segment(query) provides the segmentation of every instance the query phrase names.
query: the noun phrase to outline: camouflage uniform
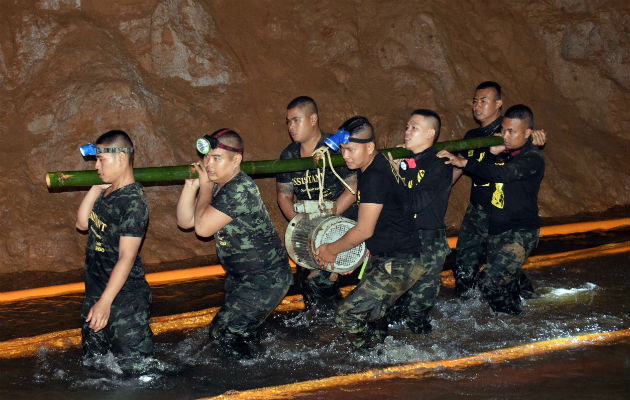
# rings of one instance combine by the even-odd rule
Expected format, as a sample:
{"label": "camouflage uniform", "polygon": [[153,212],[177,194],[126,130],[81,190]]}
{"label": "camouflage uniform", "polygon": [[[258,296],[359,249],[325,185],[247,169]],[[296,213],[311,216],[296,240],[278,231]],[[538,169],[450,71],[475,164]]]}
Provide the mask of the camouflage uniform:
{"label": "camouflage uniform", "polygon": [[[104,355],[109,351],[119,356],[151,356],[153,352],[152,332],[149,326],[151,296],[149,290],[142,293],[136,293],[131,299],[124,296],[117,296],[111,307],[108,323],[102,330],[95,332],[88,327],[88,323],[83,323],[81,331],[82,337],[82,349],[84,356]],[[85,297],[80,318],[85,321],[91,307],[98,301],[99,297]]]}
{"label": "camouflage uniform", "polygon": [[[316,308],[322,310],[333,310],[342,298],[339,288],[339,281],[330,281],[330,272],[305,268],[298,265],[296,269],[296,276],[298,291],[302,294],[306,309]],[[278,183],[291,184],[297,200],[319,199],[319,179],[316,169],[306,171],[296,171],[277,174],[276,179]],[[323,194],[324,200],[336,201],[346,188],[328,167],[323,178],[325,183]],[[300,158],[300,143],[293,142],[282,151],[280,159],[291,159]],[[334,169],[344,180],[354,175],[346,166],[339,166]],[[357,207],[353,203],[342,215],[353,220],[357,218]],[[315,148],[326,146],[324,140],[331,135],[323,134]]]}
{"label": "camouflage uniform", "polygon": [[488,241],[488,235],[489,215],[481,205],[469,203],[467,208],[458,233],[458,239],[456,247],[456,263],[453,269],[456,285],[456,294],[460,295],[473,288],[480,268],[486,261],[486,257]]}
{"label": "camouflage uniform", "polygon": [[417,333],[427,333],[431,332],[431,320],[430,313],[434,306],[438,296],[441,285],[441,274],[446,257],[450,252],[450,248],[446,239],[446,235],[444,230],[431,230],[429,231],[419,231],[421,250],[420,260],[422,266],[426,271],[413,286],[397,301],[395,316],[404,318],[405,322],[412,332]]}
{"label": "camouflage uniform", "polygon": [[544,159],[539,149],[529,141],[520,148],[502,154],[496,165],[483,164],[475,160],[469,160],[464,170],[489,181],[493,190],[490,202],[487,256],[486,267],[479,273],[478,286],[493,310],[513,314],[521,313],[520,296],[526,297],[533,294],[533,287],[520,268],[532,250],[537,246],[540,223],[537,200],[540,184],[544,175],[545,165]]}
{"label": "camouflage uniform", "polygon": [[292,282],[292,275],[286,251],[279,238],[260,196],[258,188],[250,177],[241,171],[219,190],[215,189],[211,205],[232,218],[231,222],[220,229],[215,235],[217,254],[226,272],[225,287],[225,302],[210,325],[210,341],[218,345],[220,351],[236,355],[248,355],[253,345],[257,343],[260,328],[266,318],[280,302],[287,292]]}
{"label": "camouflage uniform", "polygon": [[291,282],[291,275],[287,273],[284,265],[279,265],[276,270],[268,273],[256,273],[240,275],[227,275],[225,282],[225,297],[224,304],[214,318],[210,326],[209,334],[211,342],[223,349],[238,355],[248,355],[260,339],[260,329],[263,322],[284,297]]}
{"label": "camouflage uniform", "polygon": [[444,216],[446,212],[452,181],[452,166],[445,164],[443,160],[437,157],[437,149],[432,146],[418,153],[413,154],[402,162],[399,171],[404,185],[407,189],[410,220],[417,232],[419,240],[419,249],[422,265],[426,272],[413,286],[410,290],[397,301],[396,308],[393,312],[393,320],[403,319],[411,330],[415,333],[427,333],[431,331],[430,313],[437,299],[441,284],[441,273],[446,256],[450,253],[445,231]]}
{"label": "camouflage uniform", "polygon": [[366,170],[358,172],[358,181],[357,202],[383,205],[372,236],[366,240],[366,246],[371,253],[371,263],[367,266],[361,281],[355,288],[339,305],[335,314],[335,321],[342,330],[350,335],[351,342],[356,348],[369,347],[383,340],[387,331],[387,321],[386,316],[398,298],[413,286],[425,272],[418,255],[418,242],[414,227],[410,222],[405,207],[407,196],[406,190],[396,182],[397,176],[387,160],[382,154],[378,153]]}
{"label": "camouflage uniform", "polygon": [[357,348],[370,347],[383,340],[387,332],[387,321],[384,317],[400,296],[412,287],[425,272],[418,257],[404,254],[394,256],[380,256],[372,255],[371,260],[360,282],[341,303],[335,312],[335,321],[342,330],[350,334],[352,344]]}
{"label": "camouflage uniform", "polygon": [[131,356],[138,355],[147,356],[153,353],[152,333],[148,324],[151,299],[150,290],[145,278],[143,266],[140,258],[137,254],[132,268],[125,282],[112,303],[108,323],[101,331],[95,332],[91,330],[85,320],[90,309],[102,294],[109,280],[112,271],[119,257],[119,242],[121,236],[143,237],[148,223],[148,210],[142,187],[139,183],[133,183],[115,190],[104,198],[102,193],[95,202],[89,217],[88,238],[86,245],[85,271],[85,296],[82,308],[82,349],[85,357],[111,352],[117,355]]}
{"label": "camouflage uniform", "polygon": [[521,266],[538,243],[539,230],[509,230],[496,235],[490,235],[488,246],[488,262],[480,273],[478,283],[480,291],[494,311],[517,315],[521,313],[521,304],[520,299],[522,280]]}
{"label": "camouflage uniform", "polygon": [[[461,295],[474,286],[479,269],[486,261],[486,250],[488,243],[488,236],[490,200],[492,195],[492,187],[489,182],[479,177],[471,176],[472,184],[469,203],[460,227],[456,249],[456,263],[453,269],[456,285],[456,294]],[[485,127],[481,127],[467,131],[464,139],[491,136],[501,131],[502,115]],[[497,161],[497,156],[490,153],[489,148],[478,148],[459,154],[471,160],[483,163],[492,164]]]}

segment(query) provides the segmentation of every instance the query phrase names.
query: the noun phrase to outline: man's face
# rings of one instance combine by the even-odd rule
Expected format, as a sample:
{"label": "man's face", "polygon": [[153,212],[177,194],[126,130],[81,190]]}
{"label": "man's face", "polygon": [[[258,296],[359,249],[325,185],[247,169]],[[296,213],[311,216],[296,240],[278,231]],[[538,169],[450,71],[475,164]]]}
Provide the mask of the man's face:
{"label": "man's face", "polygon": [[500,109],[502,105],[502,100],[496,100],[496,91],[492,88],[486,88],[484,89],[480,89],[475,92],[472,103],[472,109],[474,118],[484,126],[495,120],[500,114]]}
{"label": "man's face", "polygon": [[231,178],[234,173],[237,161],[236,153],[223,149],[217,147],[206,154],[203,159],[203,165],[210,181],[220,184],[227,182]]}
{"label": "man's face", "polygon": [[433,137],[433,131],[426,126],[427,121],[425,121],[425,116],[416,115],[412,115],[407,124],[404,139],[404,147],[412,151],[423,146],[428,143],[432,143]]}
{"label": "man's face", "polygon": [[346,144],[340,144],[341,150],[341,154],[346,164],[349,169],[360,169],[363,171],[368,166],[370,159],[370,152],[374,146],[374,142],[364,143],[360,143],[350,142]]}
{"label": "man's face", "polygon": [[298,143],[302,143],[306,141],[316,134],[314,127],[315,126],[313,121],[315,114],[307,115],[304,108],[300,107],[294,107],[294,108],[287,110],[286,122],[289,134],[293,140]]}
{"label": "man's face", "polygon": [[517,149],[523,146],[528,140],[531,134],[531,129],[529,129],[525,120],[504,118],[502,122],[502,129],[501,134],[503,138],[505,147],[510,150]]}
{"label": "man's face", "polygon": [[[111,183],[115,181],[122,172],[127,161],[122,155],[122,153],[100,153],[96,154],[96,162],[95,166],[98,175],[101,180],[106,183]],[[98,145],[97,148],[103,148],[108,146]]]}

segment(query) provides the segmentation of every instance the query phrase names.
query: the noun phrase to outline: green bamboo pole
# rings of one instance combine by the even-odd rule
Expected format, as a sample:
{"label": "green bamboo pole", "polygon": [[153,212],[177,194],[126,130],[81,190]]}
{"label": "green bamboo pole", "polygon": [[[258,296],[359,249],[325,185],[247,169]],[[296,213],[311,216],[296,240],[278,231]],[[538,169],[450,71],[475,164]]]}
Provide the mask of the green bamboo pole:
{"label": "green bamboo pole", "polygon": [[[279,160],[245,161],[241,163],[241,170],[250,175],[260,175],[311,169],[321,166],[321,161],[315,161],[311,156],[295,159]],[[180,181],[197,177],[197,171],[190,165],[173,166],[138,168],[134,168],[134,177],[137,182],[167,182]],[[80,171],[64,171],[48,172],[46,176],[46,184],[49,189],[72,187],[84,187],[102,183],[95,170],[84,170]],[[503,143],[502,138],[498,136],[490,136],[463,140],[439,142],[434,145],[439,150],[447,150],[452,152],[498,145]],[[390,153],[394,159],[403,158],[409,155],[409,151],[401,147],[379,150],[385,154]],[[331,156],[333,166],[345,165],[343,159],[339,153]]]}

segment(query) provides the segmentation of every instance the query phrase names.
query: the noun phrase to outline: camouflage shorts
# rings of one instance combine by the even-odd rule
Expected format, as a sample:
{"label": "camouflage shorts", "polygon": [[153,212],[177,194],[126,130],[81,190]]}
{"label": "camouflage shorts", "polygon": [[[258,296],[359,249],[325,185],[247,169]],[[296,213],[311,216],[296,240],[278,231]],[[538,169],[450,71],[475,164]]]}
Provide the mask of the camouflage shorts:
{"label": "camouflage shorts", "polygon": [[411,288],[397,300],[393,314],[394,319],[404,320],[409,328],[416,333],[427,333],[431,331],[430,317],[429,315],[437,299],[441,284],[441,274],[445,260],[450,251],[445,232],[442,228],[441,230],[419,231],[419,236],[421,248],[421,258],[422,266],[426,271]]}
{"label": "camouflage shorts", "polygon": [[489,220],[488,213],[482,208],[469,204],[468,205],[459,230],[456,251],[456,263],[453,271],[456,282],[456,293],[461,294],[474,286],[476,278],[481,266],[486,262],[487,253]]}
{"label": "camouflage shorts", "polygon": [[225,299],[223,305],[211,322],[209,331],[210,341],[222,351],[231,352],[235,355],[239,355],[239,346],[245,346],[247,342],[257,342],[259,338],[260,328],[267,317],[280,302],[286,294],[292,282],[292,273],[288,263],[273,271],[264,273],[257,273],[239,276],[227,275],[225,281]]}
{"label": "camouflage shorts", "polygon": [[388,257],[373,255],[362,279],[352,292],[341,302],[335,313],[335,321],[342,330],[350,335],[350,339],[355,347],[367,347],[383,339],[386,332],[386,323],[382,323],[387,313],[398,298],[415,284],[425,271],[418,257],[409,255],[408,256]]}
{"label": "camouflage shorts", "polygon": [[488,261],[484,268],[479,274],[478,285],[482,294],[494,311],[512,314],[518,314],[522,311],[520,298],[522,287],[523,274],[521,270],[522,265],[531,252],[538,245],[539,229],[535,230],[510,230],[494,235],[489,235],[488,252]]}
{"label": "camouflage shorts", "polygon": [[104,355],[109,351],[118,356],[151,356],[153,352],[153,334],[149,326],[151,296],[149,291],[143,291],[135,296],[125,295],[124,297],[118,296],[112,304],[108,323],[102,330],[95,332],[89,328],[89,323],[85,322],[90,309],[100,297],[86,296],[83,303],[81,316],[82,326],[81,331],[83,356],[87,358],[97,355]]}

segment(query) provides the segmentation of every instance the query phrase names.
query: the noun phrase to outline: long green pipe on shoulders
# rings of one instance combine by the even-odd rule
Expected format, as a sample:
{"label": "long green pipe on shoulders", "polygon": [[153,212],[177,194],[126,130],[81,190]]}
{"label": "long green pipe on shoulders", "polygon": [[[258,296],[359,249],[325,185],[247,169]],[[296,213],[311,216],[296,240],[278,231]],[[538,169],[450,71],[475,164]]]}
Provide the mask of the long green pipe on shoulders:
{"label": "long green pipe on shoulders", "polygon": [[[251,161],[245,161],[241,163],[241,170],[251,176],[313,169],[322,165],[321,160],[317,161],[312,157],[304,157],[296,159]],[[151,182],[176,182],[197,177],[197,171],[190,165],[182,165],[178,166],[171,166],[134,168],[135,181],[144,183]],[[54,189],[74,187],[88,187],[92,185],[102,183],[95,170],[82,170],[78,171],[64,171],[48,172],[46,176],[46,184],[49,189]],[[463,140],[438,142],[434,146],[439,150],[447,150],[451,152],[457,152],[470,149],[488,147],[503,144],[501,136],[490,136]],[[409,151],[401,147],[378,150],[384,154],[390,153],[394,159],[403,158],[409,155]],[[340,166],[345,164],[340,154],[333,154],[331,158],[333,166]]]}

